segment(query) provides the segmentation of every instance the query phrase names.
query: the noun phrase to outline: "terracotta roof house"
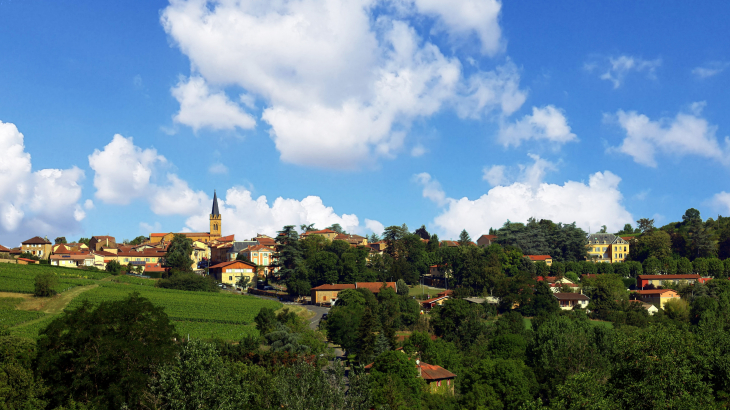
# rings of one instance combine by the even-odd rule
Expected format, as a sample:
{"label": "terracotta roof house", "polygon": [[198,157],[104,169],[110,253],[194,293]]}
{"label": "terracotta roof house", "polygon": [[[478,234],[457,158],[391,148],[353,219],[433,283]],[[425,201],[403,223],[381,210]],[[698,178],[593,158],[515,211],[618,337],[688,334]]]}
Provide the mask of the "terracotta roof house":
{"label": "terracotta roof house", "polygon": [[17,260],[17,264],[23,265],[32,264],[39,264],[39,261],[34,260],[32,259],[22,258],[18,258]]}
{"label": "terracotta roof house", "polygon": [[347,242],[353,246],[363,246],[368,245],[367,238],[358,235],[346,234],[338,234],[335,238],[335,240],[342,240]]}
{"label": "terracotta roof house", "polygon": [[451,297],[447,294],[442,294],[430,299],[422,301],[421,304],[424,310],[429,310],[438,305],[442,305]]}
{"label": "terracotta roof house", "polygon": [[671,289],[654,289],[652,290],[643,290],[635,291],[633,294],[637,296],[639,300],[657,307],[663,309],[665,304],[671,300],[676,300],[680,299],[679,294],[675,291]]}
{"label": "terracotta roof house", "polygon": [[552,257],[549,255],[526,255],[524,256],[528,258],[533,262],[543,262],[550,266],[552,265]]}
{"label": "terracotta roof house", "polygon": [[315,287],[311,289],[311,299],[312,303],[320,305],[323,304],[330,304],[337,299],[339,292],[346,289],[368,289],[373,293],[377,294],[383,286],[396,290],[396,282],[357,282],[353,284],[326,284]]}
{"label": "terracotta roof house", "polygon": [[320,235],[325,237],[331,241],[336,239],[335,238],[339,235],[339,233],[333,230],[329,229],[322,229],[324,230],[309,231],[302,234],[301,233],[301,238],[303,239],[311,235]]}
{"label": "terracotta roof house", "polygon": [[21,252],[27,252],[42,259],[47,259],[51,255],[53,246],[51,242],[44,238],[36,236],[21,243]]}
{"label": "terracotta roof house", "polygon": [[651,285],[658,286],[662,286],[666,283],[671,283],[676,284],[680,282],[694,283],[702,279],[700,275],[696,274],[680,274],[678,275],[638,275],[637,287],[642,288]]}
{"label": "terracotta roof house", "polygon": [[9,259],[11,250],[8,248],[1,245],[0,246],[0,256],[2,256]]}
{"label": "terracotta roof house", "polygon": [[89,248],[93,250],[100,250],[104,247],[111,247],[116,248],[116,239],[112,236],[92,236],[89,242]]}
{"label": "terracotta roof house", "polygon": [[[422,362],[419,360],[415,360],[415,365],[418,371],[418,377],[422,378],[426,383],[430,393],[443,393],[450,392],[452,395],[454,392],[454,380],[457,376],[455,374],[439,366]],[[371,363],[364,367],[369,372],[373,367],[374,363]]]}
{"label": "terracotta roof house", "polygon": [[588,296],[582,294],[576,293],[561,293],[559,292],[552,295],[557,299],[562,310],[571,310],[575,307],[586,308],[590,300]]}
{"label": "terracotta roof house", "polygon": [[477,243],[477,245],[481,247],[487,247],[491,245],[497,239],[497,235],[482,235],[478,238]]}
{"label": "terracotta roof house", "polygon": [[256,264],[244,261],[227,261],[209,267],[209,274],[217,281],[232,286],[236,284],[241,277],[248,277],[250,283],[256,282],[254,278],[256,268]]}

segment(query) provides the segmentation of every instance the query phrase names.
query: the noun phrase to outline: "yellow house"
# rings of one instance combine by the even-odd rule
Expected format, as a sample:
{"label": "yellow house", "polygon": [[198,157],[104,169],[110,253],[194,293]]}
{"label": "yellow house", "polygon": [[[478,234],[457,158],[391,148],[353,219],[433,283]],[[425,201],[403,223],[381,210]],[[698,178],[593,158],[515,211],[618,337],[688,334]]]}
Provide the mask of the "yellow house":
{"label": "yellow house", "polygon": [[586,246],[588,255],[586,259],[589,261],[604,263],[613,263],[625,261],[629,254],[630,247],[629,242],[616,235],[605,233],[597,233],[588,236]]}
{"label": "yellow house", "polygon": [[676,300],[681,299],[679,295],[676,291],[669,289],[655,289],[651,290],[640,290],[636,292],[640,301],[651,304],[660,308],[663,309],[666,303],[671,300]]}
{"label": "yellow house", "polygon": [[257,245],[255,246],[250,246],[242,251],[240,252],[244,255],[253,263],[261,267],[259,274],[266,274],[274,272],[279,269],[271,266],[273,261],[274,250],[268,247],[261,245]]}
{"label": "yellow house", "polygon": [[305,238],[310,235],[318,235],[326,237],[326,238],[331,241],[336,239],[335,238],[339,235],[336,231],[328,229],[327,229],[322,230],[310,231],[304,233],[301,235],[302,239]]}
{"label": "yellow house", "polygon": [[21,252],[27,252],[41,259],[48,259],[52,252],[53,247],[52,243],[45,238],[42,238],[37,236],[22,242],[21,247]]}
{"label": "yellow house", "polygon": [[552,257],[549,255],[524,255],[533,262],[544,262],[547,266],[551,266],[553,261]]}
{"label": "yellow house", "polygon": [[232,286],[236,284],[241,277],[247,277],[249,280],[249,284],[254,283],[254,270],[256,269],[256,265],[252,263],[243,261],[231,261],[229,262],[224,262],[210,267],[209,272],[216,281]]}

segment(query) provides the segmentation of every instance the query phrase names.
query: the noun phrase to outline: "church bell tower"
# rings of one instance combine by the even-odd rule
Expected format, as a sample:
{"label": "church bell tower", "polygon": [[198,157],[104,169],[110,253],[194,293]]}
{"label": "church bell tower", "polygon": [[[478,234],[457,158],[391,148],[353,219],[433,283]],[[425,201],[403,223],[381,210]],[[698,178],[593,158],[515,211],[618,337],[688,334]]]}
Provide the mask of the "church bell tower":
{"label": "church bell tower", "polygon": [[212,211],[210,215],[210,235],[211,239],[213,239],[221,237],[222,228],[221,227],[221,216],[219,212],[217,197],[215,190],[214,191],[214,196],[213,200]]}

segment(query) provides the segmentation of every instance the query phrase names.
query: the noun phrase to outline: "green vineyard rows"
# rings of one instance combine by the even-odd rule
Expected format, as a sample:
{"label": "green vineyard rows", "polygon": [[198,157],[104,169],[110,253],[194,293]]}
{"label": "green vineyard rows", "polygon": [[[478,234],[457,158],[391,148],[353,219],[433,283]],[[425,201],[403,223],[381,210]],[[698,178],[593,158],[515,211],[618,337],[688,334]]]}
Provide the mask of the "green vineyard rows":
{"label": "green vineyard rows", "polygon": [[78,307],[85,299],[95,304],[105,301],[123,299],[133,292],[137,292],[142,296],[151,300],[155,305],[163,307],[171,320],[226,325],[247,325],[253,323],[253,319],[263,306],[277,310],[282,306],[280,302],[252,297],[226,293],[206,292],[192,292],[131,285],[109,282],[98,282],[100,286],[85,292],[71,302],[69,308]]}
{"label": "green vineyard rows", "polygon": [[0,308],[0,327],[8,326],[9,327],[14,326],[33,320],[46,316],[46,314],[38,312],[12,309],[4,308]]}
{"label": "green vineyard rows", "polygon": [[111,282],[120,283],[125,283],[138,285],[145,286],[149,286],[154,287],[157,280],[151,279],[142,278],[126,275],[120,275],[110,279]]}
{"label": "green vineyard rows", "polygon": [[[0,271],[0,291],[6,292],[29,293],[33,293],[35,284],[35,276],[39,272],[25,272],[27,273],[4,269]],[[63,292],[77,286],[82,286],[97,283],[97,281],[87,279],[64,276],[59,276],[57,284],[54,288],[58,293]]]}
{"label": "green vineyard rows", "polygon": [[111,275],[104,271],[88,271],[83,269],[64,267],[59,267],[48,265],[26,265],[6,264],[4,263],[0,265],[0,276],[4,276],[5,273],[12,274],[14,273],[20,276],[29,277],[34,277],[38,274],[45,273],[50,273],[63,278],[75,278],[82,279],[101,280]]}

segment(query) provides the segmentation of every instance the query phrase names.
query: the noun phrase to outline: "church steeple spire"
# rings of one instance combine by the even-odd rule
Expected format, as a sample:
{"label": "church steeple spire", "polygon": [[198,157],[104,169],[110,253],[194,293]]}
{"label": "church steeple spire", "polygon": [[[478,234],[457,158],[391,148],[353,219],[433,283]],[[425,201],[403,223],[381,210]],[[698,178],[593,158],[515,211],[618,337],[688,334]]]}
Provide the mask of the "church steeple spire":
{"label": "church steeple spire", "polygon": [[212,210],[211,214],[214,216],[220,216],[218,204],[216,191],[214,189],[214,194]]}
{"label": "church steeple spire", "polygon": [[219,211],[216,191],[214,189],[214,195],[212,209],[210,216],[210,232],[209,232],[211,240],[217,238],[221,237],[222,227],[221,228],[222,218]]}

